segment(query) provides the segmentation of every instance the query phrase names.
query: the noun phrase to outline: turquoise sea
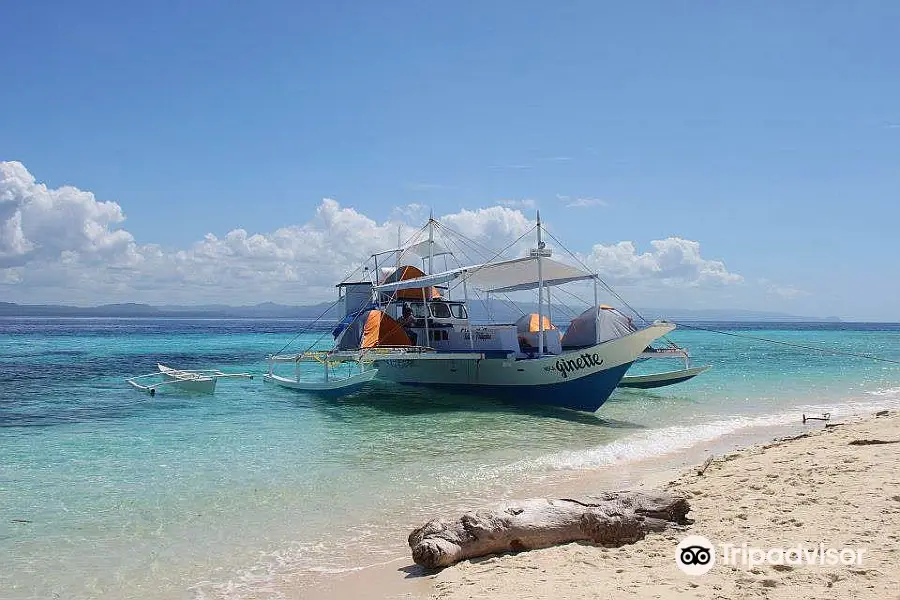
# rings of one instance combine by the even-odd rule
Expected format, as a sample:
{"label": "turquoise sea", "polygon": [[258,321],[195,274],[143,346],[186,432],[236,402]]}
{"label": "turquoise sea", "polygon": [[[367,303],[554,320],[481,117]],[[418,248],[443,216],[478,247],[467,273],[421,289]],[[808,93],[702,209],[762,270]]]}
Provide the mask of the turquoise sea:
{"label": "turquoise sea", "polygon": [[[799,427],[800,414],[830,412],[836,417],[900,406],[900,365],[812,352],[702,331],[678,330],[670,337],[691,350],[695,364],[712,364],[713,369],[693,381],[659,391],[619,390],[596,416],[389,387],[343,400],[322,399],[264,384],[265,356],[282,348],[304,324],[293,321],[118,319],[0,319],[0,557],[0,594],[5,598],[222,598],[281,597],[330,575],[401,556],[409,527],[439,513],[476,507],[493,498],[519,494],[533,484],[587,470],[613,472],[629,462],[660,458],[696,446],[775,427]],[[900,360],[900,324],[719,324],[712,328]],[[157,361],[183,368],[217,368],[258,373],[254,380],[220,381],[215,396],[196,396],[170,391],[151,397],[128,387],[123,378],[153,371]],[[295,346],[300,349],[321,334],[302,335]]]}

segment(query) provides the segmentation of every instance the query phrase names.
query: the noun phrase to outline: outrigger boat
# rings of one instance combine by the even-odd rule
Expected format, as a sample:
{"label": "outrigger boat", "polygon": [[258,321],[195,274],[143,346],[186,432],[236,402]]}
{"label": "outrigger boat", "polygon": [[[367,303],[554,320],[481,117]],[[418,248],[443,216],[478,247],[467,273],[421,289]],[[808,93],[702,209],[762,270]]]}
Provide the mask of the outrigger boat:
{"label": "outrigger boat", "polygon": [[635,375],[625,375],[617,387],[624,388],[632,388],[649,389],[663,387],[687,381],[711,368],[709,365],[692,367],[689,353],[684,349],[670,342],[670,346],[663,348],[648,347],[638,358],[638,362],[656,359],[669,358],[681,359],[684,363],[684,368],[665,372]]}
{"label": "outrigger boat", "polygon": [[[495,252],[484,262],[448,268],[449,240],[469,240],[431,217],[417,235],[428,238],[372,255],[363,278],[349,278],[337,285],[344,316],[333,332],[333,348],[270,356],[266,381],[297,390],[341,395],[358,392],[374,381],[506,398],[516,402],[557,406],[582,411],[596,412],[620,383],[627,370],[654,341],[675,329],[675,325],[660,320],[640,329],[634,326],[629,318],[597,302],[600,277],[586,267],[554,260],[544,240],[544,233],[559,243],[541,224],[539,213],[536,224],[528,233],[535,232],[537,245],[523,257],[501,260]],[[524,315],[514,323],[474,324],[469,318],[470,292],[485,303],[490,315],[491,302],[498,298],[509,300],[508,294],[530,291],[537,293],[537,312]],[[594,303],[562,331],[552,323],[550,289],[577,283],[593,285]],[[293,374],[276,374],[279,365],[293,364]],[[444,233],[447,248],[435,242],[435,231]],[[444,270],[436,271],[433,267],[437,256],[444,257]]]}
{"label": "outrigger boat", "polygon": [[157,372],[131,378],[126,380],[131,386],[141,391],[147,392],[153,397],[158,389],[168,386],[177,388],[189,392],[211,394],[215,391],[217,380],[223,378],[247,378],[252,379],[252,374],[246,373],[226,373],[215,369],[201,370],[179,370],[157,363]]}

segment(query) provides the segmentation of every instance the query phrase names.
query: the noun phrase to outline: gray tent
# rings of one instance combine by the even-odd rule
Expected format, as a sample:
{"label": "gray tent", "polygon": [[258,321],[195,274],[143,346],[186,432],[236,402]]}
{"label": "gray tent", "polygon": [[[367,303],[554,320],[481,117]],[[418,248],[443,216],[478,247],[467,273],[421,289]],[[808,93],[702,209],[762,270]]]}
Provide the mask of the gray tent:
{"label": "gray tent", "polygon": [[564,349],[585,347],[593,345],[598,342],[603,342],[619,338],[637,331],[631,319],[614,308],[604,305],[587,310],[577,317],[573,319],[562,339],[562,345]]}

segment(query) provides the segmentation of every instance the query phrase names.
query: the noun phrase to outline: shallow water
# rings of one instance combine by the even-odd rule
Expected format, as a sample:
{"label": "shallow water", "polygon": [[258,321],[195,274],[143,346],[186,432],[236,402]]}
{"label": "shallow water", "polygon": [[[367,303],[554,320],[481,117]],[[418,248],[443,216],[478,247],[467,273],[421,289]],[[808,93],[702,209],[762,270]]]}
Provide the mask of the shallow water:
{"label": "shallow water", "polygon": [[[370,393],[341,400],[326,400],[252,381],[221,381],[214,397],[160,391],[154,398],[127,387],[124,377],[153,371],[157,361],[180,367],[265,372],[264,357],[288,343],[303,323],[286,321],[79,319],[5,319],[0,322],[0,551],[9,560],[0,574],[0,587],[9,598],[164,598],[273,596],[312,577],[396,556],[408,527],[435,511],[468,507],[576,469],[607,470],[623,463],[665,455],[736,434],[796,422],[801,412],[842,415],[900,406],[900,366],[858,358],[828,355],[700,331],[678,330],[671,338],[691,349],[695,364],[712,364],[713,369],[690,382],[664,390],[619,390],[596,416],[383,386]],[[717,324],[740,333],[900,359],[900,325],[823,325],[757,326]],[[323,332],[303,334],[293,346],[299,350],[315,341]],[[666,360],[635,366],[635,371],[666,367]]]}

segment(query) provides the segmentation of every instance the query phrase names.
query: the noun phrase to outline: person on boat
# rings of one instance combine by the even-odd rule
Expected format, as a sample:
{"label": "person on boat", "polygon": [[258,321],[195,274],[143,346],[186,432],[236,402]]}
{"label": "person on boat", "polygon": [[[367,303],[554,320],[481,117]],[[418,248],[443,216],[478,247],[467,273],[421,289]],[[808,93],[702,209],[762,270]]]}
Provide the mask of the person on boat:
{"label": "person on boat", "polygon": [[398,323],[404,330],[409,337],[413,345],[417,345],[417,333],[411,330],[415,323],[415,319],[411,308],[408,304],[404,304],[402,310],[402,315],[398,322]]}

